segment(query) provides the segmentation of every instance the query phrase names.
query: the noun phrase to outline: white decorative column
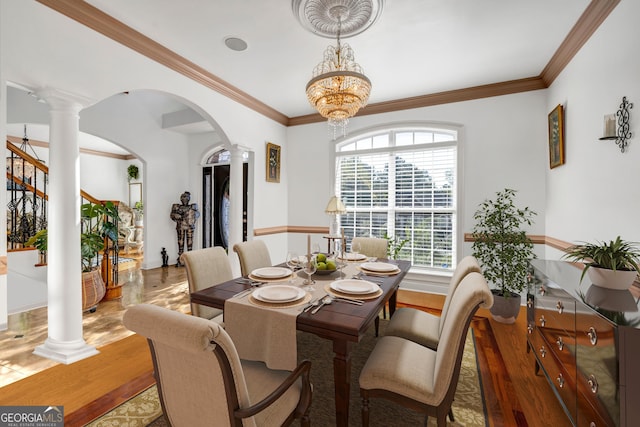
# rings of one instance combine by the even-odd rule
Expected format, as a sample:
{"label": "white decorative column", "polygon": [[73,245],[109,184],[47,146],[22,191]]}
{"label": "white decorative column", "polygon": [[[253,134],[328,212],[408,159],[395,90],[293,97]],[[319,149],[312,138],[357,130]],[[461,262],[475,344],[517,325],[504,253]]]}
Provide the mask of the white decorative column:
{"label": "white decorative column", "polygon": [[229,235],[228,250],[234,276],[240,276],[240,271],[239,262],[232,249],[234,244],[239,243],[243,241],[243,156],[244,150],[241,146],[234,144],[229,151],[231,156],[230,163],[229,194],[230,207],[229,208]]}
{"label": "white decorative column", "polygon": [[34,354],[68,364],[99,353],[94,347],[87,345],[83,338],[82,309],[82,284],[80,234],[80,183],[78,135],[79,131],[79,111],[88,103],[84,100],[48,88],[35,94],[50,106],[50,134],[49,139],[50,149],[49,182],[48,228],[48,339],[34,350]]}

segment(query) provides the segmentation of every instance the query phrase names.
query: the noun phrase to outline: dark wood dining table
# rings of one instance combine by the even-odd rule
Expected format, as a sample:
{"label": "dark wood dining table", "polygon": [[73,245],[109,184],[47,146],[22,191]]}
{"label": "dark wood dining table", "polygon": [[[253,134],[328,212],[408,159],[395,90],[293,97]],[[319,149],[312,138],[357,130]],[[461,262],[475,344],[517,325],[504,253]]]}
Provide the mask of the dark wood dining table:
{"label": "dark wood dining table", "polygon": [[[410,261],[395,260],[389,261],[398,265],[401,272],[393,276],[381,277],[370,277],[381,285],[382,293],[377,299],[368,300],[361,306],[349,304],[335,304],[327,305],[313,315],[308,311],[297,316],[296,325],[297,330],[312,333],[318,336],[332,341],[334,354],[334,379],[336,422],[336,426],[348,426],[351,366],[351,353],[354,345],[360,341],[368,328],[373,326],[383,307],[388,301],[390,316],[394,313],[396,306],[396,296],[399,285],[411,266]],[[225,301],[243,290],[249,288],[248,284],[238,282],[234,279],[196,292],[191,293],[191,302],[216,308],[224,309]],[[335,276],[333,280],[339,279]]]}

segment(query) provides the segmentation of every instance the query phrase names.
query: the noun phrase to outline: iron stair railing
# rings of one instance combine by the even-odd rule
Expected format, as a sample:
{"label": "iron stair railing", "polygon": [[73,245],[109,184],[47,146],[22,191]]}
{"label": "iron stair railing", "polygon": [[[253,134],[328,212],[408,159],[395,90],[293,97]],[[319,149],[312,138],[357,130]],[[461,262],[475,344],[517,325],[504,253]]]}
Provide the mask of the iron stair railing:
{"label": "iron stair railing", "polygon": [[[39,231],[47,228],[47,218],[49,198],[47,193],[48,181],[48,167],[40,160],[33,157],[7,139],[6,146],[8,153],[6,158],[7,224],[7,251],[13,251],[27,249],[26,242]],[[108,287],[118,284],[118,241],[112,242],[105,237],[105,248],[102,254],[103,262],[110,266],[113,273],[109,274],[109,269],[102,268],[103,279]],[[107,201],[102,201],[81,190],[81,203],[105,204]],[[96,256],[95,263],[100,268],[100,257]],[[111,201],[117,206],[119,201]]]}

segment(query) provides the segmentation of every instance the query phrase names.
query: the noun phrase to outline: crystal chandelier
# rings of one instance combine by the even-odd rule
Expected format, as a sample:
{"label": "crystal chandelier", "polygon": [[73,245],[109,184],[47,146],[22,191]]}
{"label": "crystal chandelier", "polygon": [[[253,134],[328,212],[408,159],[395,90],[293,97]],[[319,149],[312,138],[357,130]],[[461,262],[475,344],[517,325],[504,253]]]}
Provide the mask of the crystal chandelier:
{"label": "crystal chandelier", "polygon": [[343,6],[333,6],[330,11],[332,17],[338,22],[336,47],[330,46],[324,51],[324,60],[315,67],[312,78],[306,86],[306,94],[311,105],[324,117],[328,119],[328,123],[333,129],[334,139],[338,128],[342,128],[342,136],[346,135],[346,127],[349,118],[354,116],[357,112],[367,104],[371,89],[371,81],[364,75],[361,66],[355,62],[353,50],[348,44],[341,44],[340,38],[343,15],[348,12]]}

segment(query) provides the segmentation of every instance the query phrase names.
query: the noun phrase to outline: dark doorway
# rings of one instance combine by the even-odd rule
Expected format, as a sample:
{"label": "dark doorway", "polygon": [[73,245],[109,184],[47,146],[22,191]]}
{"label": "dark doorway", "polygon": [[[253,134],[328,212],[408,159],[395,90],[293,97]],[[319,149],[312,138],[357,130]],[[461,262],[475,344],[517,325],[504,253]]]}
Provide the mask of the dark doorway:
{"label": "dark doorway", "polygon": [[[221,246],[228,250],[228,198],[230,165],[225,164],[208,167],[204,167],[203,172],[203,213],[205,217],[203,221],[204,228],[203,233],[203,247]],[[243,241],[247,241],[247,189],[248,167],[248,163],[243,163]]]}

